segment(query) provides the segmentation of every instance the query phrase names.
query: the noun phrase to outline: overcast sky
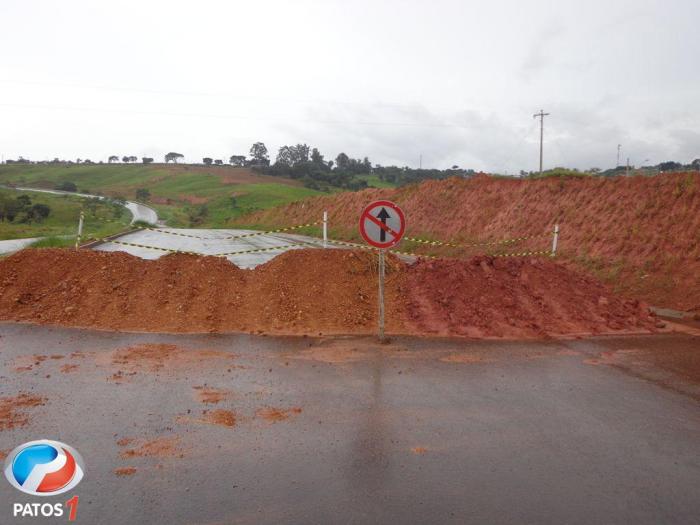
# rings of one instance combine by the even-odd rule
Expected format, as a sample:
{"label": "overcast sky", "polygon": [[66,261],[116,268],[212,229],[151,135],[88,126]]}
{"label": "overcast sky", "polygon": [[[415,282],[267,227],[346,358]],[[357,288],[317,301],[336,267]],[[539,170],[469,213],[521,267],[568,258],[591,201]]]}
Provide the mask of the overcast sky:
{"label": "overcast sky", "polygon": [[305,142],[333,159],[341,150],[354,157],[368,156],[373,163],[418,166],[421,153],[424,167],[462,167],[499,172],[537,169],[539,130],[533,114],[541,108],[552,114],[545,121],[545,168],[560,165],[581,168],[614,166],[618,142],[622,144],[622,158],[636,165],[672,159],[687,162],[700,156],[700,0],[473,0],[305,0],[189,1],[167,0],[1,0],[0,5],[0,153],[6,158],[27,157],[34,160],[78,157],[104,161],[110,154],[161,157],[168,151],[182,152],[193,163],[205,156],[227,159],[231,154],[246,154],[254,141],[264,141],[273,157],[280,145]]}

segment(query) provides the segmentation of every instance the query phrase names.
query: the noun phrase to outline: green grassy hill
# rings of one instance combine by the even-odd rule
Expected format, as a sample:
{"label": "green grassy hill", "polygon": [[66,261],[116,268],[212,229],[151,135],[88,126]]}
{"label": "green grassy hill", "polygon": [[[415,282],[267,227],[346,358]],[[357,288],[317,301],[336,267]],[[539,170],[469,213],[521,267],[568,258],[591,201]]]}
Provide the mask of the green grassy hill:
{"label": "green grassy hill", "polygon": [[84,211],[85,215],[84,232],[83,239],[98,238],[127,229],[132,218],[131,213],[123,207],[93,199],[88,199],[65,195],[56,195],[0,189],[0,211],[8,201],[15,201],[20,195],[26,195],[31,201],[30,205],[41,204],[47,205],[50,209],[48,217],[39,220],[35,218],[30,219],[26,213],[19,212],[12,222],[8,218],[0,219],[0,239],[15,239],[33,237],[46,237],[70,235],[76,235],[80,211]]}
{"label": "green grassy hill", "polygon": [[[257,174],[249,169],[224,166],[198,166],[157,164],[149,165],[102,164],[98,165],[63,165],[33,164],[29,165],[0,165],[0,184],[45,188],[54,188],[61,182],[73,182],[81,192],[112,196],[135,200],[144,200],[158,210],[159,215],[167,221],[168,225],[178,227],[225,227],[240,216],[321,193],[304,187],[299,182],[294,180]],[[147,189],[151,196],[147,199],[138,199],[136,193],[138,189]]]}

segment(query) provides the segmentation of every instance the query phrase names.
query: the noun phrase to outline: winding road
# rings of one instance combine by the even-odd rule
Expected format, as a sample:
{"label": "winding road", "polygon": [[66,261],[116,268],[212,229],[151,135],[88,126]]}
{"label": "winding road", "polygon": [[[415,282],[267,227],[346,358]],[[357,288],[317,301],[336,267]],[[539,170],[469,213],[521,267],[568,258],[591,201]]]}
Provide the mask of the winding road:
{"label": "winding road", "polygon": [[[159,219],[157,213],[153,208],[137,202],[131,201],[125,201],[124,206],[132,215],[132,223],[139,221],[143,221],[152,224],[159,224]],[[36,237],[32,238],[24,238],[18,239],[0,240],[0,254],[12,253],[25,248],[35,242],[41,239],[41,237]],[[82,193],[23,187],[15,187],[0,185],[0,188],[14,190],[24,192],[33,192],[46,193],[60,195],[71,195],[86,198],[107,200],[108,197]]]}
{"label": "winding road", "polygon": [[[132,223],[139,221],[147,222],[153,224],[157,224],[159,220],[157,213],[154,209],[146,205],[132,201],[125,201],[124,207],[128,209],[132,215]],[[76,192],[70,192],[58,190],[43,189],[23,187],[13,187],[0,185],[0,188],[9,189],[26,192],[36,192],[60,195],[71,195],[85,198],[89,198],[103,200],[111,200],[108,197]]]}

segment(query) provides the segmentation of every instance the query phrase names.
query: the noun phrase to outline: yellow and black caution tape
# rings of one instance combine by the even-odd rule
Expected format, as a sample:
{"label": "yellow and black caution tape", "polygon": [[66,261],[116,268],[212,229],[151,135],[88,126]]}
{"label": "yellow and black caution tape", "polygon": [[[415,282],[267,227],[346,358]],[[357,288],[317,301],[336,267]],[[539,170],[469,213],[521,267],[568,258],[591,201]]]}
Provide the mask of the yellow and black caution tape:
{"label": "yellow and black caution tape", "polygon": [[227,237],[223,238],[223,240],[232,240],[252,237],[267,234],[278,233],[295,230],[303,228],[308,227],[314,226],[322,223],[324,221],[315,221],[315,222],[303,224],[298,225],[279,229],[253,233]]}
{"label": "yellow and black caution tape", "polygon": [[492,254],[489,256],[496,257],[518,257],[538,255],[548,255],[552,256],[552,251],[526,251],[524,252],[515,253],[497,254]]}
{"label": "yellow and black caution tape", "polygon": [[[375,251],[380,249],[375,247],[351,242],[343,241],[332,240],[328,239],[329,243],[355,248]],[[418,254],[414,253],[395,250],[389,250],[390,253],[398,255],[402,255],[414,257],[432,258],[433,259],[437,258],[436,256],[423,254]]]}
{"label": "yellow and black caution tape", "polygon": [[181,253],[193,255],[206,255],[201,253],[197,252],[178,250],[151,246],[134,243],[125,242],[113,239],[99,239],[99,241],[106,243],[112,243],[126,246],[137,247],[141,248],[174,253]]}
{"label": "yellow and black caution tape", "polygon": [[321,248],[321,246],[311,243],[298,242],[300,243],[286,245],[272,246],[263,248],[253,249],[241,251],[231,252],[216,254],[216,256],[221,257],[233,256],[238,255],[265,252],[279,250],[284,250],[292,248],[305,247],[310,247]]}
{"label": "yellow and black caution tape", "polygon": [[169,235],[177,236],[182,237],[199,239],[204,240],[220,240],[220,238],[205,237],[196,235],[193,235],[176,232],[159,229],[155,228],[145,227],[140,230],[145,230],[152,231]]}
{"label": "yellow and black caution tape", "polygon": [[205,240],[232,240],[253,237],[268,234],[285,232],[317,225],[323,221],[317,221],[315,222],[309,223],[273,230],[256,232],[234,236],[222,237],[207,237],[183,233],[148,227],[142,229],[170,235]]}
{"label": "yellow and black caution tape", "polygon": [[411,237],[404,237],[404,240],[412,242],[434,246],[445,246],[459,248],[490,246],[509,244],[520,242],[531,239],[553,235],[553,233],[549,232],[547,233],[518,237],[496,241],[472,243],[463,244],[423,239]]}

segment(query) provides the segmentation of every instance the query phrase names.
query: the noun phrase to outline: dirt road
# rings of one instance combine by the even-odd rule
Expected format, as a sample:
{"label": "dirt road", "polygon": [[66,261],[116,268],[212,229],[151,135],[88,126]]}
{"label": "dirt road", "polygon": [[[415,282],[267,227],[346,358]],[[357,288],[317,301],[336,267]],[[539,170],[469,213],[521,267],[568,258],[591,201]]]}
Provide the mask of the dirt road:
{"label": "dirt road", "polygon": [[[3,413],[0,448],[5,453],[26,440],[56,438],[76,447],[86,461],[87,476],[72,494],[80,495],[78,522],[109,524],[166,523],[180,524],[285,523],[696,523],[700,514],[700,390],[695,382],[648,356],[669,355],[692,360],[697,356],[700,339],[683,334],[539,342],[480,342],[402,338],[382,347],[365,338],[280,338],[233,335],[206,336],[110,333],[9,324],[0,324],[1,402],[15,410]],[[10,503],[37,500],[20,494],[3,481],[0,496],[0,523],[31,523],[29,518],[12,520]],[[8,401],[23,391],[38,401],[30,406],[8,405]],[[63,496],[40,501],[66,501]]]}

